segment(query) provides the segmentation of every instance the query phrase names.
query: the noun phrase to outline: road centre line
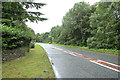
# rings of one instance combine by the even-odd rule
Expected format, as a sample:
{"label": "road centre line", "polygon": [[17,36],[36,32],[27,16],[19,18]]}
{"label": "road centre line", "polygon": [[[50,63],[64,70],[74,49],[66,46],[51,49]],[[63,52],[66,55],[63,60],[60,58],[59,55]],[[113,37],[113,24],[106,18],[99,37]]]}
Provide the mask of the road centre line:
{"label": "road centre line", "polygon": [[[76,56],[78,55],[74,55],[71,51],[70,55]],[[69,52],[65,51],[63,51],[67,53]]]}
{"label": "road centre line", "polygon": [[101,60],[99,60],[91,58],[84,56],[81,54],[76,53],[69,51],[64,50],[60,48],[54,47],[52,48],[54,48],[62,51],[68,53],[72,55],[81,57],[86,59],[90,61],[91,62],[95,63],[102,66],[115,71],[120,72],[120,66],[117,65],[112,63]]}

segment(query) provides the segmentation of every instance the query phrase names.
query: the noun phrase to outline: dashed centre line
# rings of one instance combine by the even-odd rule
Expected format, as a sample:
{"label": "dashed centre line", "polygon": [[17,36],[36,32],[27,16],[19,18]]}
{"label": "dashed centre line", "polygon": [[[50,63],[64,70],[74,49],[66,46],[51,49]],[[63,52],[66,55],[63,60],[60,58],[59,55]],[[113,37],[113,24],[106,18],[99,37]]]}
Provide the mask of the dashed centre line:
{"label": "dashed centre line", "polygon": [[120,72],[120,66],[119,66],[115,64],[104,61],[91,58],[81,55],[83,54],[74,53],[76,52],[67,51],[63,49],[55,47],[52,47],[58,50],[60,50],[66,53],[68,53],[74,56],[78,56],[86,59],[89,60],[89,61],[97,64],[110,69],[115,71]]}

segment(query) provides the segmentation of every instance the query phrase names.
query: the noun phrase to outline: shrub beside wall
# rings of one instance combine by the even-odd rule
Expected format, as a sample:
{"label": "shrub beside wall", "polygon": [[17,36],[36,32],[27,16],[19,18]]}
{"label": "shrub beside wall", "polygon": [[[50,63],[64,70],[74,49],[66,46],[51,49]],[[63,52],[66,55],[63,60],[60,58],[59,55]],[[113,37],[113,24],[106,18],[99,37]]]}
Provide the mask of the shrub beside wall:
{"label": "shrub beside wall", "polygon": [[35,42],[31,41],[30,46],[30,48],[34,48],[35,46]]}
{"label": "shrub beside wall", "polygon": [[8,27],[3,25],[1,26],[2,28],[2,56],[3,60],[2,58],[3,61],[7,61],[20,57],[25,55],[25,53],[29,51],[29,49],[30,43],[33,38],[33,34],[29,31],[30,30],[26,31],[16,27]]}
{"label": "shrub beside wall", "polygon": [[32,38],[32,33],[31,35],[30,31],[23,31],[22,29],[10,27],[2,26],[2,49],[13,49],[18,48],[24,46],[28,46]]}

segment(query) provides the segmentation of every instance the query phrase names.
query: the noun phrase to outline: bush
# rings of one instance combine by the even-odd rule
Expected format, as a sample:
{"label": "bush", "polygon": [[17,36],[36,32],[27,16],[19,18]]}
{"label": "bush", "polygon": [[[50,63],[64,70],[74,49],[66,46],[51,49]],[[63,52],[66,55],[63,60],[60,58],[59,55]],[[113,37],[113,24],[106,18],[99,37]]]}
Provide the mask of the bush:
{"label": "bush", "polygon": [[35,47],[35,43],[31,41],[30,46],[30,48],[34,48]]}
{"label": "bush", "polygon": [[88,48],[95,48],[97,44],[95,42],[95,38],[93,37],[87,39],[87,44]]}
{"label": "bush", "polygon": [[29,46],[30,42],[31,41],[33,37],[32,33],[28,30],[29,31],[25,31],[21,29],[14,27],[9,27],[2,25],[1,24],[2,32],[2,49],[13,49],[18,48],[24,46]]}
{"label": "bush", "polygon": [[50,45],[52,42],[49,42]]}

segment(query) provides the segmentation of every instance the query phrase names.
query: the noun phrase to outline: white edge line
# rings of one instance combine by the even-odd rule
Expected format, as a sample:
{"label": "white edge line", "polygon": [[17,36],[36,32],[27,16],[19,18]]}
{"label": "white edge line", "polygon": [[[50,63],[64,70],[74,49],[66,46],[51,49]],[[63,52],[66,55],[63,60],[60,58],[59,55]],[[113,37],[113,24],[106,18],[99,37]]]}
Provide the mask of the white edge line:
{"label": "white edge line", "polygon": [[59,74],[54,65],[52,65],[56,78],[61,78]]}
{"label": "white edge line", "polygon": [[115,71],[120,72],[119,70],[106,66],[98,63],[94,61],[89,60],[92,62],[102,66]]}
{"label": "white edge line", "polygon": [[108,63],[112,65],[114,65],[120,67],[120,66],[112,63],[101,60],[98,61],[100,61]]}
{"label": "white edge line", "polygon": [[51,62],[51,58],[49,57],[50,62]]}
{"label": "white edge line", "polygon": [[[61,78],[59,74],[54,65],[52,65],[52,59],[49,57],[48,57],[52,66],[54,73],[56,77],[57,78]],[[39,45],[41,44],[37,43],[35,43]],[[47,55],[49,54],[47,53],[46,51]]]}
{"label": "white edge line", "polygon": [[78,56],[76,55],[69,53],[70,54],[74,56]]}
{"label": "white edge line", "polygon": [[52,60],[49,56],[49,59],[51,63],[53,70],[55,74],[56,78],[60,78],[60,76],[54,65],[52,65]]}

